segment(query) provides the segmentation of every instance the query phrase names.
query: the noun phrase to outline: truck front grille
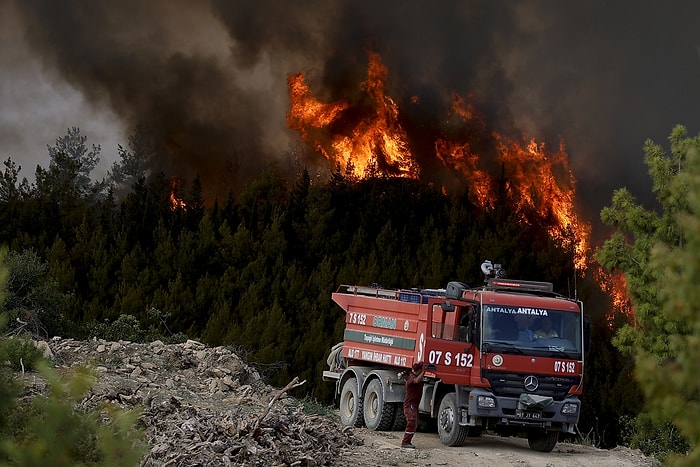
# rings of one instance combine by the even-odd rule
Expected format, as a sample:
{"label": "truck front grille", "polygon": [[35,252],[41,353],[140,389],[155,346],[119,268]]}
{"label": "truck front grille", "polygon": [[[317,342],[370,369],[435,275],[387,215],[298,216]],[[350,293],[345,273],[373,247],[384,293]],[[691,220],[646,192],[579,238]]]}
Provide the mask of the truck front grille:
{"label": "truck front grille", "polygon": [[[532,375],[531,373],[514,373],[491,371],[484,371],[483,375],[489,382],[494,393],[499,396],[513,397],[517,397],[524,392],[530,392],[525,389],[524,381],[526,377]],[[543,396],[551,396],[555,400],[563,400],[568,393],[571,387],[579,383],[579,376],[573,377],[545,375],[536,375],[539,382],[538,388],[531,393]]]}

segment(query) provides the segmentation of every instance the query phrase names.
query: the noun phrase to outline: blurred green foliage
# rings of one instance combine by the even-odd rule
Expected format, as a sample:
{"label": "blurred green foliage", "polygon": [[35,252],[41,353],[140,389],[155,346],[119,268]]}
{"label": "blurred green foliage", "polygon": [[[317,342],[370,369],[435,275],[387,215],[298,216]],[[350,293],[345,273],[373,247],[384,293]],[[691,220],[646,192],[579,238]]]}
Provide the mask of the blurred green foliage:
{"label": "blurred green foliage", "polygon": [[29,400],[17,398],[16,386],[8,387],[13,378],[4,379],[0,384],[0,392],[9,395],[3,405],[3,423],[0,429],[0,464],[24,466],[37,465],[66,466],[138,466],[147,448],[141,431],[135,428],[140,412],[136,410],[126,411],[115,406],[107,405],[82,412],[76,408],[89,389],[94,378],[86,369],[79,369],[70,374],[60,375],[46,363],[40,363],[38,369],[41,375],[49,383],[49,394],[45,397],[36,395]]}
{"label": "blurred green foliage", "polygon": [[[141,431],[135,427],[140,414],[137,410],[127,411],[109,405],[81,412],[77,408],[78,404],[86,395],[95,377],[83,367],[62,375],[52,368],[30,338],[25,335],[8,337],[8,332],[12,334],[17,330],[8,328],[9,317],[7,312],[0,314],[0,465],[35,466],[138,466],[147,448]],[[19,379],[26,371],[37,370],[48,384],[49,392],[46,396],[20,397],[22,386]],[[0,301],[5,302],[8,278],[13,276],[4,263],[0,261]],[[5,249],[0,254],[4,259]]]}

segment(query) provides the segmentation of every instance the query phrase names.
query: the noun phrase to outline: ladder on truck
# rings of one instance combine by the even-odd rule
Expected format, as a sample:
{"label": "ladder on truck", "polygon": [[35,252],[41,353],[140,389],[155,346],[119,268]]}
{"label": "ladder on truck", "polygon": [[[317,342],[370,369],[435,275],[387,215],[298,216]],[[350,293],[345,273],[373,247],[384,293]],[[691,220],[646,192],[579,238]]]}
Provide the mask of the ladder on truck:
{"label": "ladder on truck", "polygon": [[408,289],[386,289],[376,285],[368,286],[340,285],[336,292],[342,293],[394,300],[415,303],[427,303],[428,297],[444,297],[446,289],[420,289],[416,288]]}

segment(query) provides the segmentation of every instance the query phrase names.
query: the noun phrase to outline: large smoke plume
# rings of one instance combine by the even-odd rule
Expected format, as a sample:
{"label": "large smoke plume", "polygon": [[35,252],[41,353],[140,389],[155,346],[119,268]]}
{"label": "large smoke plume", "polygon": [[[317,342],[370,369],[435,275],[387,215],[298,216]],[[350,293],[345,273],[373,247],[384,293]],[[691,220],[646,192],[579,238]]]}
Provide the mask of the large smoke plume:
{"label": "large smoke plume", "polygon": [[[613,189],[625,185],[642,194],[649,188],[640,148],[647,137],[663,142],[675,123],[687,124],[691,133],[697,132],[700,62],[698,58],[700,3],[691,1],[659,2],[444,1],[288,1],[170,0],[78,1],[18,0],[14,5],[31,51],[41,57],[44,68],[82,91],[92,101],[106,103],[128,127],[146,125],[165,149],[158,168],[187,178],[199,170],[207,192],[221,195],[230,188],[236,189],[270,163],[287,158],[299,136],[284,127],[288,104],[287,74],[303,72],[316,95],[332,100],[353,96],[366,72],[368,49],[379,53],[389,70],[387,93],[404,109],[413,129],[445,125],[451,91],[471,97],[491,129],[515,138],[535,138],[554,147],[565,140],[581,196],[592,218],[609,199]],[[420,97],[420,105],[409,105],[412,96]]]}

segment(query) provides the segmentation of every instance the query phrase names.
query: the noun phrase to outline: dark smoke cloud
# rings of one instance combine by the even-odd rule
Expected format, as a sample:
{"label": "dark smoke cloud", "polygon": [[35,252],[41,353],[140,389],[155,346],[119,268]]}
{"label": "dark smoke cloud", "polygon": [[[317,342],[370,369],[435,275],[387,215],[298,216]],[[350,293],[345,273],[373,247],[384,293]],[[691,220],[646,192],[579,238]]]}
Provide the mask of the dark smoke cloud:
{"label": "dark smoke cloud", "polygon": [[281,86],[270,90],[269,75],[264,71],[265,64],[258,61],[261,71],[248,62],[245,71],[239,70],[238,62],[230,57],[230,49],[235,45],[209,7],[200,3],[181,1],[144,2],[128,1],[117,4],[109,1],[67,2],[24,1],[16,4],[24,20],[27,40],[47,65],[93,100],[107,102],[128,125],[144,124],[164,148],[164,156],[155,168],[191,176],[198,169],[210,192],[225,192],[225,188],[259,172],[266,164],[265,156],[279,149],[269,142],[284,129],[284,106],[279,96],[284,84],[284,73],[280,79]]}
{"label": "dark smoke cloud", "polygon": [[[378,51],[389,70],[388,92],[406,111],[413,128],[438,128],[445,123],[450,92],[473,95],[490,128],[512,137],[537,138],[554,148],[564,138],[585,208],[594,221],[601,206],[608,203],[613,189],[627,185],[643,199],[651,198],[641,148],[647,137],[663,143],[675,124],[682,123],[695,135],[700,128],[697,118],[700,89],[699,27],[700,3],[686,0],[669,3],[648,0],[631,3],[598,0],[585,2],[426,1],[230,1],[192,2],[184,0],[63,2],[24,0],[16,2],[28,43],[45,67],[83,92],[91,101],[107,103],[128,127],[145,123],[167,149],[160,167],[185,176],[199,170],[209,191],[222,195],[228,187],[236,188],[274,161],[283,160],[298,136],[284,127],[288,109],[286,76],[303,71],[317,96],[330,100],[354,96],[367,68],[367,50]],[[409,106],[411,96],[420,96],[420,106]]]}

